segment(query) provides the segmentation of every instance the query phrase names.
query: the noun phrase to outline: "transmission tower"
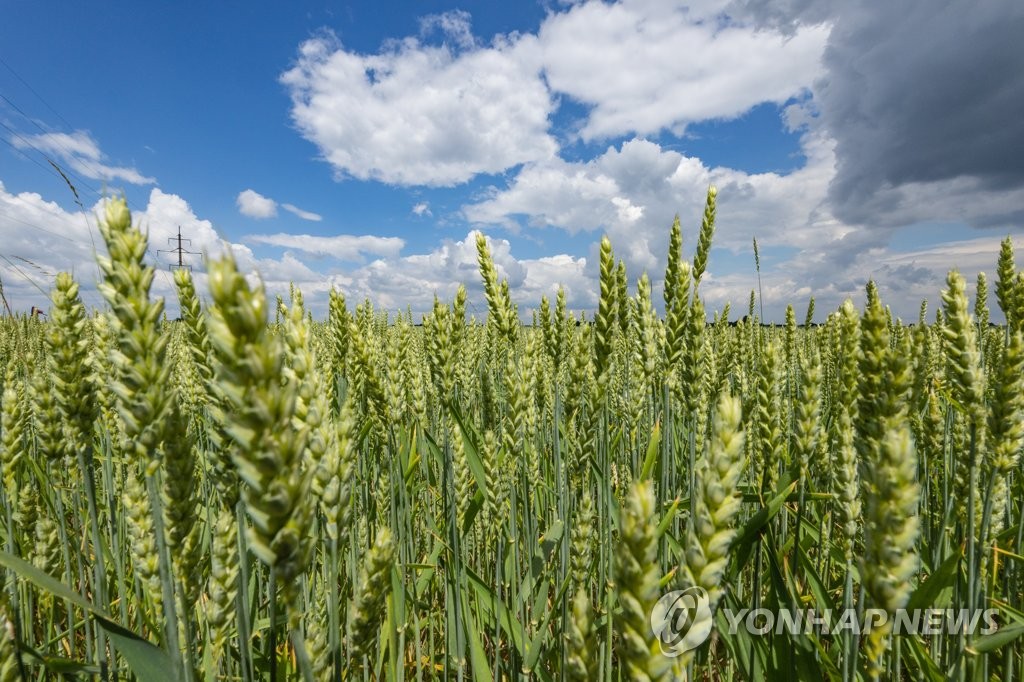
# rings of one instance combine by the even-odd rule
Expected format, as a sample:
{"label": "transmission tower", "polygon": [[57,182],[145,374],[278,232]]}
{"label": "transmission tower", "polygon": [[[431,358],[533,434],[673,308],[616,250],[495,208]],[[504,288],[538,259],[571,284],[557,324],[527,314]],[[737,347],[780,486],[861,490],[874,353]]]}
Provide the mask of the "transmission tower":
{"label": "transmission tower", "polygon": [[191,240],[182,237],[180,226],[178,226],[178,231],[177,236],[168,238],[168,242],[173,245],[176,241],[177,247],[165,250],[158,250],[159,253],[177,253],[177,264],[169,264],[169,269],[171,270],[184,268],[189,270],[193,269],[191,265],[184,262],[184,254],[199,255],[199,253],[190,251],[184,248],[181,244],[186,243],[190,246]]}

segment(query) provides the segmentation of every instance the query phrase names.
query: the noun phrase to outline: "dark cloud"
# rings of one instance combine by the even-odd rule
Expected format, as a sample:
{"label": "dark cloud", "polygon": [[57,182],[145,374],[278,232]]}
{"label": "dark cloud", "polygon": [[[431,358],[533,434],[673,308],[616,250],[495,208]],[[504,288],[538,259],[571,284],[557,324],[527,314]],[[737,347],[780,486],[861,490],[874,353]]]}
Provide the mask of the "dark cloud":
{"label": "dark cloud", "polygon": [[905,264],[897,266],[883,266],[881,269],[884,278],[890,288],[896,288],[903,286],[908,288],[913,285],[930,284],[934,283],[939,279],[935,272],[927,268],[914,265],[915,264]]}
{"label": "dark cloud", "polygon": [[[1024,48],[1024,4],[1013,0],[980,3],[964,1],[941,3],[919,0],[898,5],[871,3],[860,12],[839,17],[825,55],[828,76],[816,87],[823,121],[837,141],[838,172],[829,193],[839,218],[858,223],[875,221],[904,197],[894,190],[910,183],[930,183],[970,176],[984,181],[992,190],[1024,185],[1024,162],[1019,155],[1024,146]],[[928,218],[928,206],[921,206],[922,219]]]}
{"label": "dark cloud", "polygon": [[[836,140],[837,170],[829,195],[835,216],[851,224],[888,225],[949,217],[947,203],[929,201],[937,192],[963,190],[964,180],[973,179],[989,193],[1024,188],[1024,45],[1024,3],[1019,0],[975,0],[836,3],[805,0],[737,2],[735,13],[763,25],[790,31],[801,24],[829,21],[833,26],[825,56],[826,75],[814,86],[821,122]],[[974,225],[1001,224],[1016,213],[1009,206],[965,206],[961,217]],[[972,197],[964,192],[961,200],[970,205]]]}

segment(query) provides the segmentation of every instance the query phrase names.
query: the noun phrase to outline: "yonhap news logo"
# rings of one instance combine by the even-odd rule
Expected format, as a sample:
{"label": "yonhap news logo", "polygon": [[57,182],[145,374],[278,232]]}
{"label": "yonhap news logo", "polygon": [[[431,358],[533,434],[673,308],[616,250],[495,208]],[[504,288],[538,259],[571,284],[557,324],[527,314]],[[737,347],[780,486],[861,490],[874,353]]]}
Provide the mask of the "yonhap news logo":
{"label": "yonhap news logo", "polygon": [[[998,609],[977,610],[933,608],[907,610],[899,609],[892,613],[876,608],[838,610],[743,608],[736,610],[725,607],[722,611],[727,632],[734,635],[741,629],[754,636],[773,634],[837,636],[847,633],[859,635],[886,626],[893,636],[989,635],[999,631]],[[656,603],[650,615],[651,626],[663,655],[674,658],[698,647],[708,638],[712,629],[713,615],[708,594],[703,588],[697,586],[665,593]]]}
{"label": "yonhap news logo", "polygon": [[859,635],[887,625],[894,636],[989,635],[999,631],[998,609],[975,610],[934,608],[916,609],[897,609],[893,614],[878,608],[836,610],[827,609],[820,611],[812,608],[792,610],[788,609],[774,610],[763,608],[733,610],[725,607],[723,614],[729,634],[736,634],[741,628],[751,634],[761,636],[771,633],[778,634],[826,636],[837,636],[847,633]]}
{"label": "yonhap news logo", "polygon": [[712,614],[710,600],[708,594],[703,588],[694,586],[683,590],[671,591],[662,596],[652,610],[650,620],[653,631],[658,640],[663,655],[670,657],[677,657],[688,651],[695,649],[707,639],[712,629]]}

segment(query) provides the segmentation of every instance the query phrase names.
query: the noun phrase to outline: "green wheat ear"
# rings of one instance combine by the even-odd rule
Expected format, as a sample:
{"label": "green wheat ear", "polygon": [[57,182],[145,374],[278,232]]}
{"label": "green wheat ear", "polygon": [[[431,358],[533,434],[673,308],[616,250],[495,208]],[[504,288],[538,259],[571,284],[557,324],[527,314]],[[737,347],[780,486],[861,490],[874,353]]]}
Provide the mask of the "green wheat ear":
{"label": "green wheat ear", "polygon": [[655,498],[651,481],[643,481],[632,484],[621,510],[619,539],[614,556],[614,575],[618,606],[614,616],[615,631],[619,638],[617,654],[622,667],[630,680],[670,680],[676,672],[672,659],[663,655],[649,621],[650,615],[660,595],[660,574],[656,560],[658,540]]}
{"label": "green wheat ear", "polygon": [[1003,311],[1007,321],[1007,326],[1012,330],[1020,330],[1022,325],[1019,308],[1021,291],[1018,286],[1012,239],[1008,236],[1002,241],[997,264],[996,296],[1000,307]]}
{"label": "green wheat ear", "polygon": [[890,616],[885,627],[872,629],[866,641],[868,672],[874,680],[880,675],[889,632],[892,627],[892,615],[907,604],[912,588],[911,579],[917,571],[918,558],[914,551],[920,530],[918,507],[920,500],[920,487],[917,481],[917,459],[908,428],[904,426],[886,432],[875,455],[865,468],[865,491],[864,516],[865,552],[861,567],[864,587],[875,607],[884,609]]}
{"label": "green wheat ear", "polygon": [[109,319],[115,340],[110,360],[116,371],[112,389],[117,399],[117,409],[124,426],[124,446],[138,462],[149,462],[156,460],[158,448],[165,437],[166,419],[173,393],[169,390],[171,365],[166,361],[169,336],[161,333],[160,325],[163,309],[163,299],[150,300],[150,291],[155,274],[154,267],[145,264],[148,237],[131,224],[131,216],[124,198],[107,202],[105,219],[99,226],[110,257],[97,256],[104,280],[97,285],[99,290],[111,308]]}
{"label": "green wheat ear", "polygon": [[65,456],[71,456],[87,444],[97,414],[95,393],[89,358],[90,343],[89,322],[80,296],[78,283],[67,273],[58,273],[52,295],[51,322],[47,335],[48,355],[48,367],[52,376],[56,406],[63,424],[64,448]]}
{"label": "green wheat ear", "polygon": [[184,324],[188,351],[197,374],[201,390],[197,391],[200,402],[205,403],[213,376],[211,349],[204,314],[190,272],[184,269],[175,270],[174,279],[177,290],[182,320]]}
{"label": "green wheat ear", "polygon": [[511,342],[514,340],[518,321],[512,308],[508,292],[508,283],[506,279],[499,284],[497,271],[485,236],[481,233],[477,233],[476,238],[479,271],[484,284],[485,295],[488,305],[489,314],[488,323]]}
{"label": "green wheat ear", "polygon": [[[952,270],[947,275],[947,287],[942,294],[946,322],[942,330],[943,345],[946,356],[946,376],[953,396],[964,410],[966,432],[971,442],[969,447],[960,448],[956,455],[955,487],[958,514],[965,523],[970,517],[968,510],[972,504],[975,508],[975,524],[981,516],[982,497],[972,480],[971,473],[977,462],[977,453],[985,453],[985,408],[986,378],[978,343],[977,329],[968,311],[965,280],[958,271]],[[977,528],[969,528],[968,532],[975,534]]]}
{"label": "green wheat ear", "polygon": [[15,360],[13,356],[7,365],[2,394],[2,421],[0,421],[0,472],[2,476],[4,492],[12,505],[18,500],[20,483],[18,473],[27,450],[25,446],[27,419],[23,398],[24,390],[24,382],[17,376]]}
{"label": "green wheat ear", "polygon": [[18,647],[15,637],[14,626],[8,615],[6,605],[0,605],[0,682],[17,682],[21,677],[19,661]]}
{"label": "green wheat ear", "polygon": [[231,511],[221,510],[215,521],[211,541],[210,574],[207,589],[206,616],[210,631],[209,644],[215,666],[225,657],[234,622],[235,609],[239,570],[239,563],[237,537],[237,526],[234,515]]}
{"label": "green wheat ear", "polygon": [[395,552],[394,538],[389,528],[381,527],[378,531],[373,545],[364,560],[349,612],[349,621],[351,633],[350,653],[353,660],[353,664],[358,670],[362,665],[362,658],[372,652],[376,641],[379,627],[384,615],[383,611],[388,592]]}
{"label": "green wheat ear", "polygon": [[271,334],[267,321],[267,301],[262,287],[251,288],[230,255],[210,264],[209,279],[214,304],[209,321],[210,338],[216,362],[219,419],[223,421],[232,460],[244,485],[242,499],[252,525],[248,538],[250,548],[259,559],[272,568],[286,596],[290,625],[294,628],[300,607],[292,592],[300,588],[298,579],[310,559],[309,531],[316,504],[310,492],[315,467],[305,466],[305,449],[309,431],[305,423],[294,419],[298,389],[296,380],[283,381],[285,352],[281,336]]}
{"label": "green wheat ear", "polygon": [[682,573],[682,587],[700,586],[708,593],[712,611],[724,593],[722,580],[728,559],[728,552],[736,532],[732,523],[740,509],[742,500],[738,493],[738,486],[746,465],[741,404],[739,399],[726,394],[722,396],[717,407],[707,454],[697,465],[696,480],[697,485]]}
{"label": "green wheat ear", "polygon": [[707,191],[706,202],[700,231],[698,239],[698,244],[693,263],[693,271],[694,287],[698,286],[705,271],[715,226],[717,189],[712,184]]}
{"label": "green wheat ear", "polygon": [[579,588],[573,599],[571,612],[567,621],[565,629],[566,649],[566,676],[575,682],[588,682],[596,678],[598,673],[598,647],[593,608],[590,598],[585,589]]}
{"label": "green wheat ear", "polygon": [[1003,528],[1009,493],[1008,477],[1018,466],[1021,449],[1024,444],[1024,338],[1018,331],[1011,335],[993,377],[993,387],[988,414],[988,438],[989,448],[985,462],[986,473],[992,477],[992,515],[988,535],[998,534]]}

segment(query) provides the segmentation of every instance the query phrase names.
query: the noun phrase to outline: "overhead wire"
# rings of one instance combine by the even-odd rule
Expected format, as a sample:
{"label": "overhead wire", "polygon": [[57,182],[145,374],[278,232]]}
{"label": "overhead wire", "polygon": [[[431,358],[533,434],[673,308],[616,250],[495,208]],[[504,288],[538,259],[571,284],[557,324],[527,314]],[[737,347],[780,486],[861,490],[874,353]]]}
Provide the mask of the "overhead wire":
{"label": "overhead wire", "polygon": [[34,279],[30,277],[6,256],[0,253],[0,257],[12,268],[28,281],[49,301],[49,293],[40,286]]}
{"label": "overhead wire", "polygon": [[[80,245],[85,245],[81,240],[77,240],[53,231],[31,222],[17,218],[6,213],[0,211],[0,218],[19,223],[36,230],[67,241],[73,244]],[[102,307],[96,293],[90,289],[83,289],[83,294],[88,296],[92,304],[98,308]],[[26,258],[14,254],[10,254],[12,257],[30,264],[48,277],[53,275],[46,271],[37,264]],[[75,263],[69,258],[69,266],[73,271]],[[96,252],[94,247],[92,253],[94,262]],[[46,212],[59,217],[55,213],[42,209]],[[48,300],[50,294],[45,294]]]}
{"label": "overhead wire", "polygon": [[[41,149],[28,139],[0,121],[0,125],[5,128],[20,139],[26,145],[31,147],[43,155],[64,179],[68,181],[68,175],[74,177],[78,183],[97,195],[102,194],[74,171],[60,167]],[[99,179],[106,175],[95,160],[74,151],[67,146],[58,138],[51,137],[47,140],[61,150],[66,158],[84,166]],[[61,135],[67,135],[67,133],[55,133],[46,129],[37,121],[24,112],[19,106],[2,93],[0,93],[0,98],[6,102],[26,120],[33,124],[44,136]]]}
{"label": "overhead wire", "polygon": [[[78,194],[75,183],[71,183],[71,177],[77,181],[77,185],[101,198],[106,195],[91,185],[79,175],[70,169],[65,169],[51,158],[49,154],[32,141],[0,120],[0,126],[7,130],[26,146],[34,150],[48,162],[52,169],[48,169],[40,162],[24,152],[24,149],[8,140],[4,140],[8,145],[48,172],[56,172],[72,192],[80,208],[89,230],[93,251],[96,252],[96,247],[92,224]],[[8,64],[0,58],[0,63],[4,66],[55,114],[70,129],[74,128],[51,106]],[[73,153],[60,141],[54,140],[55,144],[59,147],[71,158],[76,158],[79,162],[88,167],[97,175],[102,175],[91,161]],[[0,97],[22,116],[46,134],[48,133],[41,125],[8,97],[0,93]],[[157,267],[162,262],[147,243],[147,252]],[[173,289],[173,283],[166,271],[158,267],[167,285]],[[125,194],[125,199],[129,206],[141,212],[141,208],[128,199]]]}
{"label": "overhead wire", "polygon": [[[16,152],[25,158],[38,166],[48,173],[57,172],[53,169],[49,168],[37,159],[27,154],[24,150],[15,145],[6,138],[0,137],[0,141],[2,141],[10,147]],[[12,130],[1,121],[0,122],[0,126],[1,126],[9,130]]]}
{"label": "overhead wire", "polygon": [[0,211],[0,216],[7,220],[20,223],[34,229],[73,243],[80,243],[79,241],[45,228],[33,223],[14,217],[9,214]]}
{"label": "overhead wire", "polygon": [[20,82],[58,118],[70,129],[74,127],[65,119],[26,81],[0,56],[0,65],[4,66]]}

